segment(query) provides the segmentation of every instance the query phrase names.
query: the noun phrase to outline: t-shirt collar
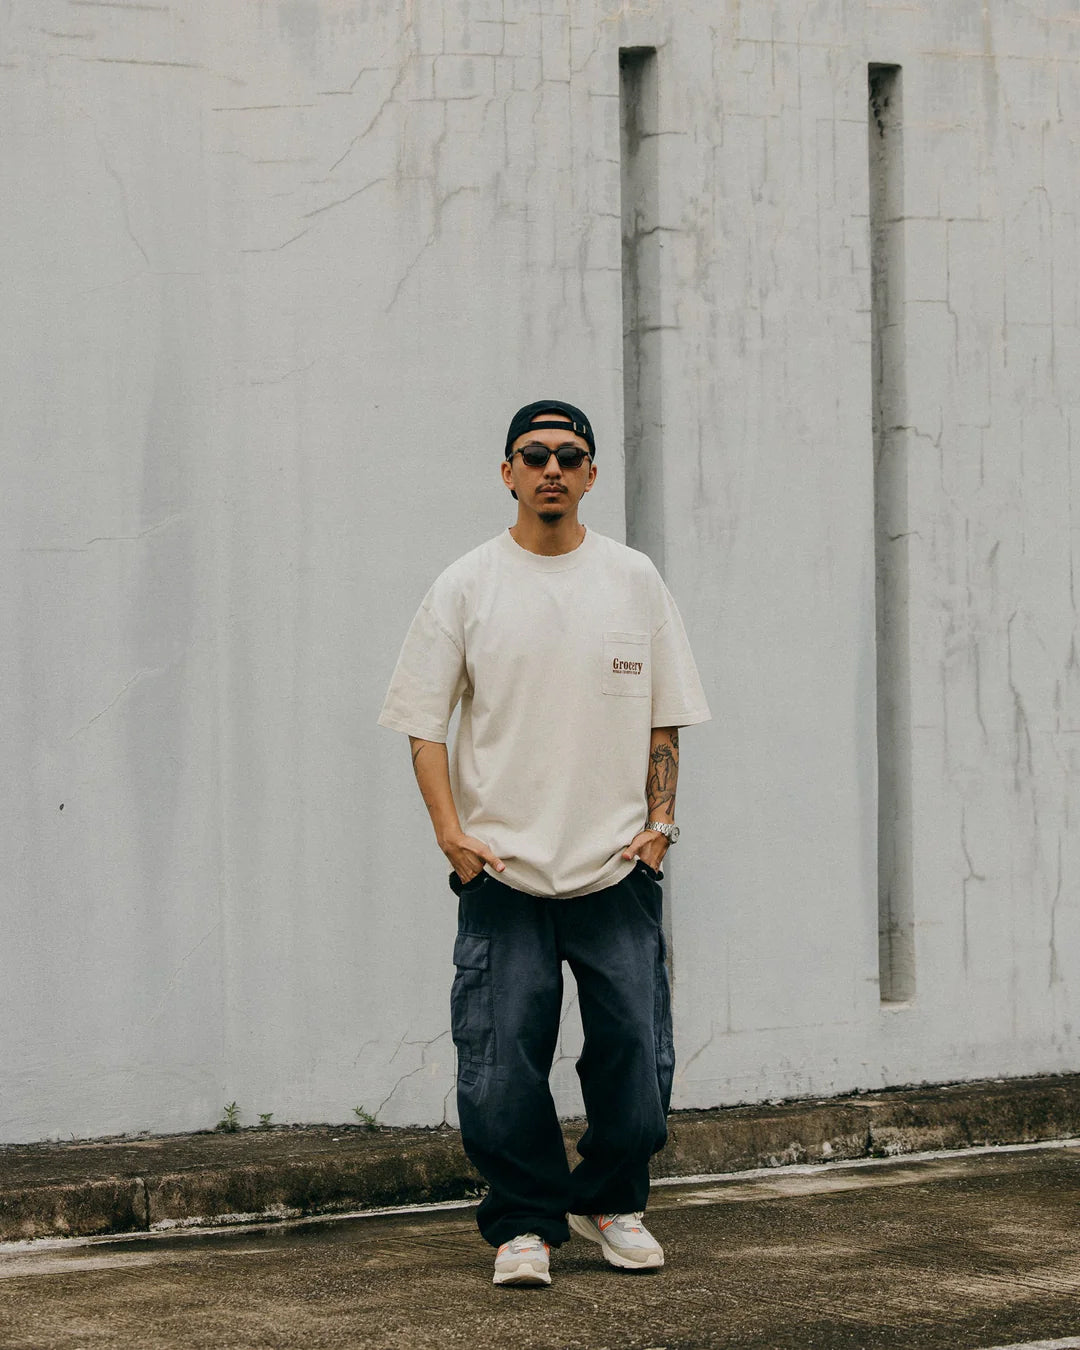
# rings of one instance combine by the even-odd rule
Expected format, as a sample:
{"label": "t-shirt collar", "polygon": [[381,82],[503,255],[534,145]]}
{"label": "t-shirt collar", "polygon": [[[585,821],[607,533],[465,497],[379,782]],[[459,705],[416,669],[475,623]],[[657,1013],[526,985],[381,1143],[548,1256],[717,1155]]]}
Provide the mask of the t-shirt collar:
{"label": "t-shirt collar", "polygon": [[592,553],[596,537],[593,531],[587,529],[583,540],[576,548],[567,553],[554,555],[536,554],[524,548],[515,541],[508,528],[500,537],[503,552],[510,558],[536,571],[555,572],[570,570],[584,563]]}

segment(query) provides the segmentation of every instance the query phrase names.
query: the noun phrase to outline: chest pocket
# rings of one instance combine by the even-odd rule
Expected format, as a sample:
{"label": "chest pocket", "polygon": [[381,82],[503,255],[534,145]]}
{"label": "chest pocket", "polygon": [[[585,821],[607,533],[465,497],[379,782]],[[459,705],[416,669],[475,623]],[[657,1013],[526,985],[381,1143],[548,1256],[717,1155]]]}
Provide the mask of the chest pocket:
{"label": "chest pocket", "polygon": [[603,694],[628,697],[648,697],[651,693],[651,677],[649,665],[650,643],[648,633],[604,632],[602,644],[601,690]]}

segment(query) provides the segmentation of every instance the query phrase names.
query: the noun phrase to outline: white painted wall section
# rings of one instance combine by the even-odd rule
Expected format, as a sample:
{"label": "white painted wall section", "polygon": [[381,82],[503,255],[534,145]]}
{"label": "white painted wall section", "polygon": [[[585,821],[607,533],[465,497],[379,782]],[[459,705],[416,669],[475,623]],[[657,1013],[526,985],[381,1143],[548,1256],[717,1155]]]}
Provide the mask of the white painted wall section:
{"label": "white painted wall section", "polygon": [[[664,566],[697,653],[715,721],[684,734],[679,843],[669,872],[680,1108],[936,1080],[1080,1070],[1080,667],[1076,654],[1080,454],[1079,30],[1072,4],[660,3],[476,0],[388,5],[289,0],[225,7],[207,0],[8,0],[0,30],[2,533],[0,584],[0,880],[0,1141],[207,1128],[234,1099],[244,1122],[346,1120],[359,1103],[389,1124],[454,1120],[448,1002],[454,906],[401,740],[374,721],[413,608],[441,567],[509,522],[497,464],[511,411],[548,392],[586,407],[597,431],[600,477],[584,518],[596,530],[624,537],[619,48],[657,49],[657,379]],[[876,565],[868,77],[870,63],[899,65],[903,81],[902,345],[904,415],[889,431],[904,469],[907,624],[914,997],[883,1006],[879,987]],[[570,1009],[554,1080],[562,1111],[579,1110],[572,1063],[580,1038]]]}

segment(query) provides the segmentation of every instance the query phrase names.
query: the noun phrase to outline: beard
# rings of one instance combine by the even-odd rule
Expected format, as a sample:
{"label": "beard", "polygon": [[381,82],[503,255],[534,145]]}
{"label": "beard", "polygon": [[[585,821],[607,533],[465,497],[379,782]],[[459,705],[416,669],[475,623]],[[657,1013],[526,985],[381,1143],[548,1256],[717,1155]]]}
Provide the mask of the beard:
{"label": "beard", "polygon": [[562,519],[564,514],[562,511],[538,511],[539,519],[545,523],[552,524],[556,523]]}

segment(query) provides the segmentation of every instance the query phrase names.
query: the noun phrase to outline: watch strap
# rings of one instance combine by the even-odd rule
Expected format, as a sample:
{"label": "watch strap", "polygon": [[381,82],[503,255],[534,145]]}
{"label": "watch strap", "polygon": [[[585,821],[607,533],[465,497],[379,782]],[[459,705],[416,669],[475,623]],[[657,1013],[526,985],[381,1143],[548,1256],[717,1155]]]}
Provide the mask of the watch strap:
{"label": "watch strap", "polygon": [[677,826],[672,823],[655,821],[648,821],[643,829],[657,832],[663,834],[668,840],[670,844],[674,844],[677,840],[679,836],[679,830]]}

